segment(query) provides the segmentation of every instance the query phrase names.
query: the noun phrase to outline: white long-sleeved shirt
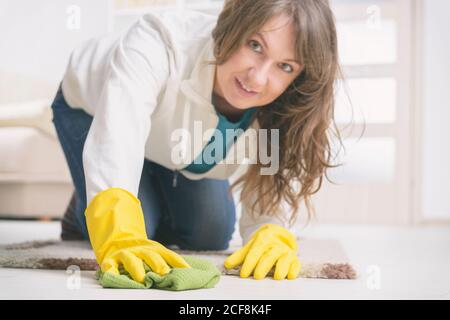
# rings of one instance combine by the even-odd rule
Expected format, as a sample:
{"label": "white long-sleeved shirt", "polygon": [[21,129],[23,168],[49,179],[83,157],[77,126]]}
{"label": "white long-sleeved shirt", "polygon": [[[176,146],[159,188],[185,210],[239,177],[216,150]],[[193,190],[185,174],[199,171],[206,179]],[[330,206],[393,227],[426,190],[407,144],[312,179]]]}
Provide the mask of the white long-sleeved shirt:
{"label": "white long-sleeved shirt", "polygon": [[[214,60],[214,42],[211,34],[218,17],[194,11],[173,9],[159,9],[145,14],[128,30],[119,34],[112,34],[88,40],[72,51],[62,83],[62,90],[67,103],[74,108],[81,108],[94,117],[87,136],[83,152],[83,162],[86,184],[87,205],[99,191],[114,187],[124,188],[137,196],[144,159],[148,159],[172,170],[178,171],[186,177],[195,180],[205,178],[224,179],[244,173],[249,163],[255,161],[257,152],[255,131],[247,129],[232,146],[223,160],[205,173],[193,173],[182,169],[192,162],[207,144],[219,120],[211,101],[216,66],[204,64]],[[257,219],[252,219],[248,212],[250,203],[242,203],[242,214],[239,223],[240,231],[244,244],[248,241],[252,233],[265,223],[277,223],[289,228],[285,219],[270,216],[264,213]],[[173,133],[181,128],[190,135],[191,139],[175,139]],[[248,129],[259,129],[257,119]]]}

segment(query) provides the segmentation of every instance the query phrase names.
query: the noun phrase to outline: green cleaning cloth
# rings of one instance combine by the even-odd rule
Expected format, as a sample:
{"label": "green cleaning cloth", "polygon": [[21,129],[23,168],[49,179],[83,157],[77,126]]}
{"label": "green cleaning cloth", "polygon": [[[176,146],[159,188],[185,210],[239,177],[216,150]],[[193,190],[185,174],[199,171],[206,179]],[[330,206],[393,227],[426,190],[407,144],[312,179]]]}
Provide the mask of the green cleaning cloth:
{"label": "green cleaning cloth", "polygon": [[139,289],[151,289],[149,288],[175,291],[188,290],[204,288],[212,288],[219,282],[220,276],[220,272],[215,265],[206,260],[190,256],[182,256],[192,268],[173,268],[168,274],[161,276],[152,271],[144,261],[144,266],[146,273],[144,284],[134,281],[126,270],[120,264],[119,269],[120,276],[109,273],[105,273],[98,269],[96,273],[96,278],[104,288]]}

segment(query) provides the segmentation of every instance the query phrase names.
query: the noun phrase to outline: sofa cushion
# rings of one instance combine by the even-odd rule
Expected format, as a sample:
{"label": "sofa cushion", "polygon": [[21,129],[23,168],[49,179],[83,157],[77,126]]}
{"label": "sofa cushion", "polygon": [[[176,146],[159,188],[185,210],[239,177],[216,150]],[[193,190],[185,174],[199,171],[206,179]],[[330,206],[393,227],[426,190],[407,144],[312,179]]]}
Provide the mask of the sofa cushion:
{"label": "sofa cushion", "polygon": [[71,178],[67,164],[59,142],[55,139],[43,133],[37,129],[29,127],[0,127],[0,154],[2,155],[0,163],[0,181],[14,180],[31,181],[41,180],[46,181],[71,182]]}

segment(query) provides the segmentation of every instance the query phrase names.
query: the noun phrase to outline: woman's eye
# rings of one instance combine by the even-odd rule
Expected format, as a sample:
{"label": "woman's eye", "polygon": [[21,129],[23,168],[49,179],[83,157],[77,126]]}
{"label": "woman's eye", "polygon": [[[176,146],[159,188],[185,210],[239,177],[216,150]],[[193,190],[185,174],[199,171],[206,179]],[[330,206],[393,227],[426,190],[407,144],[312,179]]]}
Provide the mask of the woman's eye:
{"label": "woman's eye", "polygon": [[252,48],[254,48],[256,47],[251,44],[256,44],[257,47],[261,47],[261,46],[258,42],[254,40],[250,40],[249,43]]}
{"label": "woman's eye", "polygon": [[287,71],[286,68],[283,68],[286,72],[291,73],[293,72],[293,68],[288,64],[281,64],[284,66],[290,67],[289,68]]}
{"label": "woman's eye", "polygon": [[[254,40],[250,40],[249,43],[253,50],[256,47],[260,47],[261,49],[261,45],[258,42]],[[288,73],[292,73],[293,71],[293,69],[291,65],[287,64],[283,64],[281,65],[289,67],[287,68],[281,68]],[[256,52],[261,53],[260,51],[256,51]]]}

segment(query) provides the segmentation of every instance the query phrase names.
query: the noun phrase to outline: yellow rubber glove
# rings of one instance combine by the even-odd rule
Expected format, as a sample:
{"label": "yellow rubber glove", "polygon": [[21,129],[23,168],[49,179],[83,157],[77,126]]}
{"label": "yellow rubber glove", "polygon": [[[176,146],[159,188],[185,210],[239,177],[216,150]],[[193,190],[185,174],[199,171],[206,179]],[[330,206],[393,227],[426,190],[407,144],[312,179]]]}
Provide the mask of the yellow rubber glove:
{"label": "yellow rubber glove", "polygon": [[178,268],[186,268],[190,267],[182,257],[155,241],[148,239],[146,232],[143,214],[140,201],[132,194],[125,189],[117,188],[111,188],[100,192],[94,197],[85,212],[86,220],[91,244],[98,262],[102,271],[119,275],[118,265],[122,264],[125,269],[136,282],[144,283],[145,272],[143,261],[156,273],[164,275],[170,272],[170,266]]}
{"label": "yellow rubber glove", "polygon": [[224,264],[227,269],[232,269],[242,264],[240,275],[243,278],[248,278],[254,271],[254,278],[258,280],[265,278],[274,265],[275,266],[274,279],[281,280],[287,278],[291,280],[297,278],[301,270],[301,264],[297,256],[298,247],[295,235],[281,226],[274,224],[265,224],[256,231],[246,245],[235,252],[226,259]]}

